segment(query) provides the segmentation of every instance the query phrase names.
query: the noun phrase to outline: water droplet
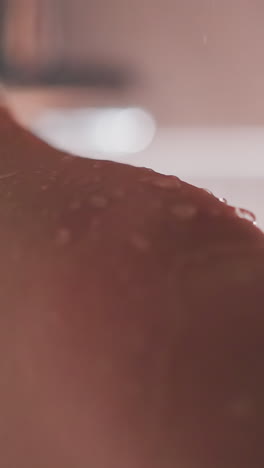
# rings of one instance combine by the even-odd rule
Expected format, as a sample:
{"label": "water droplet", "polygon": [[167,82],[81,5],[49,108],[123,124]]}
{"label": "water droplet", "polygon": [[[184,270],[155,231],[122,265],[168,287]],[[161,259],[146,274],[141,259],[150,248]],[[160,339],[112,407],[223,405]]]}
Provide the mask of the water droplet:
{"label": "water droplet", "polygon": [[17,175],[17,172],[12,172],[8,173],[0,174],[0,180],[7,179],[11,177],[13,177]]}
{"label": "water droplet", "polygon": [[213,192],[207,189],[202,189],[210,195],[214,196]]}
{"label": "water droplet", "polygon": [[97,161],[93,162],[93,168],[98,169],[100,169],[103,165],[104,164],[100,161],[95,160]]}
{"label": "water droplet", "polygon": [[160,177],[154,177],[152,180],[152,185],[154,185],[156,187],[168,189],[179,189],[181,186],[181,182],[177,177],[171,176],[165,176],[160,175]]}
{"label": "water droplet", "polygon": [[69,208],[71,211],[75,211],[79,210],[81,206],[81,202],[79,201],[74,201],[70,203]]}
{"label": "water droplet", "polygon": [[67,154],[63,156],[62,160],[65,162],[72,162],[73,160],[73,156],[68,154]]}
{"label": "water droplet", "polygon": [[146,168],[144,169],[146,173],[150,174],[154,174],[156,172],[152,169],[150,168]]}
{"label": "water droplet", "polygon": [[69,243],[71,240],[71,233],[69,229],[65,228],[60,228],[62,229],[59,229],[56,236],[56,240],[57,244],[61,245],[62,246],[69,244]]}
{"label": "water droplet", "polygon": [[50,176],[50,181],[52,181],[52,182],[56,181],[58,175],[57,171],[53,171]]}
{"label": "water droplet", "polygon": [[241,208],[235,208],[235,212],[237,216],[250,222],[256,225],[256,217],[251,211]]}
{"label": "water droplet", "polygon": [[143,252],[147,252],[150,248],[150,243],[148,239],[143,235],[138,233],[132,235],[130,240],[134,247]]}
{"label": "water droplet", "polygon": [[175,205],[171,207],[171,212],[176,216],[184,220],[189,220],[194,218],[198,213],[197,206],[196,208],[193,204],[187,203],[183,203],[179,204],[175,204]]}
{"label": "water droplet", "polygon": [[219,207],[213,207],[211,208],[210,209],[210,214],[213,216],[218,216],[222,214],[223,213],[221,208],[220,210]]}
{"label": "water droplet", "polygon": [[225,198],[221,197],[220,199],[219,197],[219,201],[225,204],[228,204],[227,200]]}
{"label": "water droplet", "polygon": [[124,198],[125,194],[125,193],[124,189],[120,188],[118,188],[114,190],[113,195],[115,198],[119,199]]}
{"label": "water droplet", "polygon": [[108,201],[106,197],[103,195],[97,194],[95,194],[90,197],[90,202],[94,207],[99,208],[104,208],[108,205]]}
{"label": "water droplet", "polygon": [[42,191],[46,191],[48,189],[48,185],[42,185],[41,188]]}

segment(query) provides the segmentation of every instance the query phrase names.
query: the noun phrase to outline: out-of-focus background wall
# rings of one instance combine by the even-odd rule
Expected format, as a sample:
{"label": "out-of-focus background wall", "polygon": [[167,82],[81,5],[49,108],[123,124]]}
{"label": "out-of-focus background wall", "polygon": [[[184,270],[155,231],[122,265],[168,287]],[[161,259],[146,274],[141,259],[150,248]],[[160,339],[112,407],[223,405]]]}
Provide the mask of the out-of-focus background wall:
{"label": "out-of-focus background wall", "polygon": [[2,45],[1,71],[6,87],[9,104],[19,120],[52,144],[85,157],[90,156],[113,159],[138,165],[146,165],[162,172],[175,174],[194,184],[208,188],[231,203],[255,211],[260,225],[264,228],[264,211],[262,205],[264,198],[264,65],[263,55],[264,33],[264,3],[260,0],[198,0],[9,0],[0,2],[3,12],[1,26]]}

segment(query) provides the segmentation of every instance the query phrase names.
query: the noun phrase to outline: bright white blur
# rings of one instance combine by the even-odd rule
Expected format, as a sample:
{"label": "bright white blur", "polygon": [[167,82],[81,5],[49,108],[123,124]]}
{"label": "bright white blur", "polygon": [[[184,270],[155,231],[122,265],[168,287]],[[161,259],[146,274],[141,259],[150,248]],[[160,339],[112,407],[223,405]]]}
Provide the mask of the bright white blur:
{"label": "bright white blur", "polygon": [[83,108],[75,110],[70,109],[66,110],[53,109],[45,112],[32,122],[32,130],[41,137],[56,147],[84,157],[89,157],[95,153],[97,158],[107,158],[115,159],[118,157],[141,152],[145,150],[149,146],[153,139],[156,132],[156,126],[154,118],[148,112],[143,109],[134,107],[129,108],[113,108]]}

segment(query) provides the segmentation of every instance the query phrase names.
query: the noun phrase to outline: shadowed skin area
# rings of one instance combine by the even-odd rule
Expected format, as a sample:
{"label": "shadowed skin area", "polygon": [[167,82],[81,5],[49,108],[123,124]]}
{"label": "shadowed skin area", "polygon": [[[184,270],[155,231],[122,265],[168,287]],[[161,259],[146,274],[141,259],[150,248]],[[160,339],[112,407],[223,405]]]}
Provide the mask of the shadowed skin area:
{"label": "shadowed skin area", "polygon": [[146,169],[70,156],[56,151],[34,137],[14,123],[6,111],[0,110],[0,369],[0,465],[6,468],[180,468],[257,468],[264,466],[263,432],[264,410],[263,336],[264,274],[264,235],[250,222],[237,216],[234,209],[222,203],[207,192],[187,184],[174,177],[167,177]]}

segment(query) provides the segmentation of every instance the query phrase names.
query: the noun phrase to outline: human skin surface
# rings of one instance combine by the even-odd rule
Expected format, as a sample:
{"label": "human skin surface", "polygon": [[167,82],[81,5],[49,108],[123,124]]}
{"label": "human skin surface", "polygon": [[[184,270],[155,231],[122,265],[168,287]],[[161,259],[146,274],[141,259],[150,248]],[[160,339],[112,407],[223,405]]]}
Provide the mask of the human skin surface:
{"label": "human skin surface", "polygon": [[0,466],[7,468],[258,468],[264,466],[263,431],[264,409],[263,337],[264,333],[263,307],[264,303],[264,236],[252,223],[237,216],[236,211],[208,193],[172,177],[164,176],[146,169],[70,156],[54,150],[18,126],[3,107],[0,111],[0,340]]}

